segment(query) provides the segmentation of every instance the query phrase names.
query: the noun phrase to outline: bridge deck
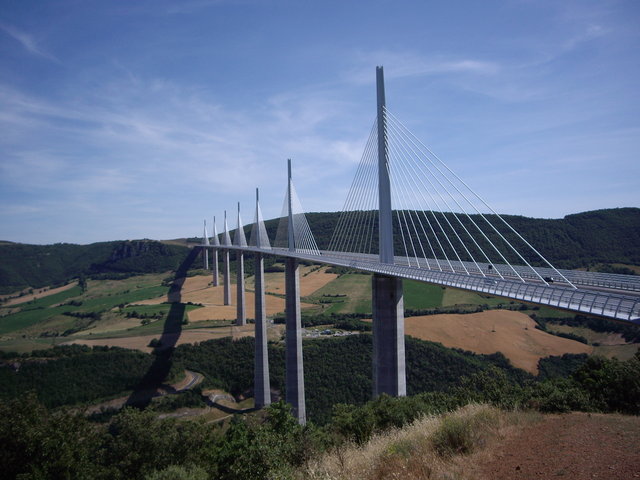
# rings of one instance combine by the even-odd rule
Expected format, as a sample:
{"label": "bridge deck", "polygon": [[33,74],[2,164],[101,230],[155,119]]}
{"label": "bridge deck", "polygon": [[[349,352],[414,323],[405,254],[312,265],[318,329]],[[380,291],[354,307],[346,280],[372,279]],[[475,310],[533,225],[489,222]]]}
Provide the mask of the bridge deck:
{"label": "bridge deck", "polygon": [[[546,284],[533,272],[526,267],[515,267],[522,280],[520,280],[507,265],[493,264],[490,272],[487,264],[474,264],[470,262],[452,262],[447,272],[444,268],[444,262],[440,259],[440,270],[435,259],[411,259],[396,257],[396,264],[381,264],[376,255],[355,254],[323,251],[318,253],[275,248],[265,249],[248,246],[242,247],[227,245],[200,245],[196,248],[238,250],[294,258],[391,276],[462,289],[542,305],[560,308],[579,313],[596,315],[622,321],[640,323],[640,279],[633,276],[566,270],[559,270],[568,280],[583,288],[574,288],[554,277],[554,283]],[[536,267],[536,271],[545,279],[557,275],[552,269]],[[502,279],[495,271],[502,273]]]}

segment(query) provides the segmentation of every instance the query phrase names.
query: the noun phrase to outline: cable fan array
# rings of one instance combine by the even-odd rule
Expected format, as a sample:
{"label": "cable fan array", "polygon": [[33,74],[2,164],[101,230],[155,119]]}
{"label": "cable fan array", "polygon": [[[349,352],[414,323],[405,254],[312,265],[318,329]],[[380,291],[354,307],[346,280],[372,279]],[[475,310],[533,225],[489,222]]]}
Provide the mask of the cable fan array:
{"label": "cable fan array", "polygon": [[293,249],[298,252],[314,255],[320,255],[318,247],[306,218],[305,214],[293,183],[290,178],[289,187],[285,195],[281,216],[279,221],[274,244],[274,248],[289,248],[288,228],[289,218],[289,192],[291,192],[291,204],[294,244]]}
{"label": "cable fan array", "polygon": [[[551,279],[542,277],[532,266],[549,266],[562,280],[569,281],[558,271],[501,216],[497,213],[437,156],[414,135],[385,107],[388,171],[391,183],[394,237],[394,251],[396,262],[415,267],[463,273],[515,278],[524,281],[523,266],[527,269],[526,277],[534,276],[546,284]],[[378,252],[378,145],[376,120],[372,128],[356,173],[329,246],[331,254],[352,253],[373,255]]]}

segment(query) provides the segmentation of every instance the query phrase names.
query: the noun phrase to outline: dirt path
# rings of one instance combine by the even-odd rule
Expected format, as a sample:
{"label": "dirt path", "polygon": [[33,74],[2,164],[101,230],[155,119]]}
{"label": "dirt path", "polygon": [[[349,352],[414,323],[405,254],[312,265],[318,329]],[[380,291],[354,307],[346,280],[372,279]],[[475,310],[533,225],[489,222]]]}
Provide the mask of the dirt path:
{"label": "dirt path", "polygon": [[610,480],[631,480],[640,477],[640,417],[578,413],[559,415],[545,415],[541,421],[512,431],[490,448],[495,453],[477,463],[477,478],[489,480],[534,479],[544,479],[561,478],[567,480],[605,479]]}
{"label": "dirt path", "polygon": [[[171,393],[179,393],[191,389],[201,383],[204,379],[203,375],[185,369],[185,377],[180,381],[165,388],[159,388],[145,392],[139,399],[143,399],[145,395],[149,399]],[[97,413],[105,409],[119,409],[123,407],[129,399],[130,395],[125,396],[114,399],[87,407],[86,412],[88,414]]]}

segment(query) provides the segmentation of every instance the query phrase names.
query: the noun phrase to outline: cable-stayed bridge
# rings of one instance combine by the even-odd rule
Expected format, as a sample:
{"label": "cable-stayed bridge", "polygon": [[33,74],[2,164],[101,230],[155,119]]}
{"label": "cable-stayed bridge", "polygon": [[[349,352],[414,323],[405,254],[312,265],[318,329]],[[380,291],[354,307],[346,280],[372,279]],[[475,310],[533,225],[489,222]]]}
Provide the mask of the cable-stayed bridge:
{"label": "cable-stayed bridge", "polygon": [[235,250],[237,265],[237,324],[245,325],[244,254],[252,254],[255,262],[256,362],[255,395],[257,407],[270,403],[269,393],[263,255],[276,255],[285,259],[286,308],[286,397],[299,421],[305,422],[298,260],[304,260],[372,272],[372,299],[374,350],[373,362],[374,394],[404,395],[406,391],[404,360],[404,317],[402,279],[408,279],[467,290],[627,322],[640,322],[640,277],[557,269],[411,132],[386,107],[382,67],[377,67],[377,115],[342,211],[328,246],[318,247],[293,184],[290,160],[283,210],[273,243],[267,234],[256,189],[255,214],[249,241],[245,235],[238,204],[237,224],[232,240],[225,211],[223,232],[220,239],[214,221],[211,242],[205,225],[203,242],[204,264],[207,269],[209,250],[213,255],[213,285],[219,285],[218,254],[223,256],[224,304],[231,304],[229,252]]}

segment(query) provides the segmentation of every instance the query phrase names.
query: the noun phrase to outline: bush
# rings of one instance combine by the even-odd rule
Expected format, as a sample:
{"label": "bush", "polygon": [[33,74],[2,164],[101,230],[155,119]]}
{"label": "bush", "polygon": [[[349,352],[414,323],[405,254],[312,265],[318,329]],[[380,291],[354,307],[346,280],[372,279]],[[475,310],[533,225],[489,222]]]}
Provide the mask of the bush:
{"label": "bush", "polygon": [[185,467],[178,465],[172,465],[162,470],[155,471],[145,477],[145,480],[208,480],[209,476],[205,470],[197,466]]}
{"label": "bush", "polygon": [[531,396],[528,402],[528,406],[542,412],[553,413],[563,413],[571,411],[592,411],[597,409],[593,404],[588,394],[574,380],[563,378],[555,378],[537,384],[533,386]]}
{"label": "bush", "polygon": [[482,444],[489,433],[497,427],[498,417],[496,410],[490,408],[471,405],[455,413],[445,416],[441,423],[432,436],[432,442],[434,450],[443,457],[472,453],[478,446]]}

